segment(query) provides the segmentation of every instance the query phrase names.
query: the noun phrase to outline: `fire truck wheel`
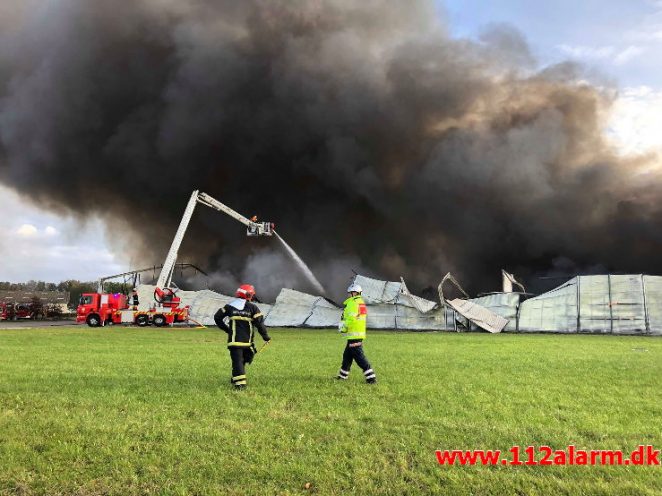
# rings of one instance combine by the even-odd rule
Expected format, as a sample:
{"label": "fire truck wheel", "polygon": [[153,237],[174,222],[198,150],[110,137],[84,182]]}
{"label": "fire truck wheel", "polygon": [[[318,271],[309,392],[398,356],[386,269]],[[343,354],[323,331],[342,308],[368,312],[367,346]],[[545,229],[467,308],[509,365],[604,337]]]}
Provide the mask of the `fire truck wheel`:
{"label": "fire truck wheel", "polygon": [[153,322],[155,326],[160,327],[162,327],[166,325],[166,320],[165,316],[161,315],[155,315],[153,318]]}
{"label": "fire truck wheel", "polygon": [[99,316],[95,314],[89,314],[86,320],[88,326],[92,327],[96,327],[100,326],[101,322],[101,320]]}
{"label": "fire truck wheel", "polygon": [[147,315],[141,314],[143,315],[138,315],[136,318],[136,324],[139,326],[143,327],[148,325],[149,324],[149,320]]}

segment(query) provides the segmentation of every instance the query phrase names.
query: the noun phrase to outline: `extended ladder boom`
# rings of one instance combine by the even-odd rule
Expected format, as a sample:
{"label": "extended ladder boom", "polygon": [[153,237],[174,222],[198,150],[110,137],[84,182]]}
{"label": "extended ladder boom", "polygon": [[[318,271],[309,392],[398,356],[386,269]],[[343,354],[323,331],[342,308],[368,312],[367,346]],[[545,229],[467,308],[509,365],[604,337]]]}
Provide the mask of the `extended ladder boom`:
{"label": "extended ladder boom", "polygon": [[195,190],[192,194],[185,210],[181,221],[170,248],[165,260],[160,274],[156,284],[157,288],[165,288],[170,286],[171,280],[179,249],[191,219],[197,203],[199,190]]}
{"label": "extended ladder boom", "polygon": [[170,287],[172,277],[179,249],[191,219],[197,203],[200,203],[214,209],[225,213],[236,220],[247,226],[247,236],[271,236],[273,233],[273,225],[269,222],[259,222],[247,218],[205,193],[195,189],[192,194],[185,210],[183,216],[168,253],[156,285],[158,289]]}
{"label": "extended ladder boom", "polygon": [[247,226],[249,226],[253,223],[247,218],[205,193],[203,192],[198,194],[198,202],[212,208],[225,213],[230,216]]}

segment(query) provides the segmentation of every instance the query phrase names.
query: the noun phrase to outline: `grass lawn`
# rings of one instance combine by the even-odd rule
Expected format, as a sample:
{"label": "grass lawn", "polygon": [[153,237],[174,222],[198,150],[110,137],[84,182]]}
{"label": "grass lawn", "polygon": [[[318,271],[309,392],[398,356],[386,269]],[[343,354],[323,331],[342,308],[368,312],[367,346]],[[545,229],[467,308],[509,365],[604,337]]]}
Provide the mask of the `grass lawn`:
{"label": "grass lawn", "polygon": [[633,449],[642,443],[662,448],[662,338],[579,335],[510,335],[370,332],[365,348],[381,382],[367,387],[356,367],[347,383],[330,380],[338,368],[344,342],[334,331],[272,330],[273,344],[248,367],[249,390],[237,393],[229,388],[230,364],[222,333],[215,330],[173,330],[71,327],[59,328],[0,330],[0,494],[362,494],[662,494],[662,472],[660,466],[439,466],[434,453],[438,449],[497,449],[546,445],[559,450],[572,443],[579,449]]}

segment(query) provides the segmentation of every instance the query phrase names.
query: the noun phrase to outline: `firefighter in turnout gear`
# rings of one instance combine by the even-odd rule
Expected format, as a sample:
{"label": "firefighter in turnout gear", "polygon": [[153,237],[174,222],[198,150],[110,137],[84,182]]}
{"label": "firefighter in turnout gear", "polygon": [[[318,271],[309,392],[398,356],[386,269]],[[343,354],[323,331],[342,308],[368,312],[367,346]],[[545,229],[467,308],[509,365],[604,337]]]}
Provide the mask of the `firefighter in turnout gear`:
{"label": "firefighter in turnout gear", "polygon": [[363,350],[363,342],[366,337],[367,308],[361,295],[362,289],[360,285],[353,283],[348,287],[347,291],[350,296],[344,302],[344,308],[341,322],[339,325],[339,332],[343,334],[347,341],[343,356],[342,364],[338,374],[337,379],[342,380],[348,379],[352,362],[355,361],[362,370],[367,383],[374,385],[377,381],[376,375],[369,362]]}
{"label": "firefighter in turnout gear", "polygon": [[264,341],[269,343],[270,339],[264,323],[264,317],[257,306],[251,301],[255,295],[255,290],[252,285],[244,284],[238,288],[236,294],[237,298],[218,310],[214,317],[215,323],[228,334],[228,341],[227,345],[232,363],[232,374],[231,383],[237,389],[245,389],[247,382],[245,365],[251,363],[256,352],[254,341],[254,334],[256,328]]}
{"label": "firefighter in turnout gear", "polygon": [[132,302],[134,312],[136,310],[138,310],[139,302],[139,296],[136,288],[134,288],[132,292],[131,300]]}

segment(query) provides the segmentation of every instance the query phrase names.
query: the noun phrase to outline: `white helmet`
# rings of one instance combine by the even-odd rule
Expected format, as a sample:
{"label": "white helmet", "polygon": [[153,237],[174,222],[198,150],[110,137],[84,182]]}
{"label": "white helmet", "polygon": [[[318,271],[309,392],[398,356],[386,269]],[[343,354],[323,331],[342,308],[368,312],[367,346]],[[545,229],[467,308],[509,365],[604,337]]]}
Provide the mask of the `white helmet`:
{"label": "white helmet", "polygon": [[358,293],[362,293],[362,288],[359,284],[355,283],[352,283],[347,289],[347,293],[355,292]]}

